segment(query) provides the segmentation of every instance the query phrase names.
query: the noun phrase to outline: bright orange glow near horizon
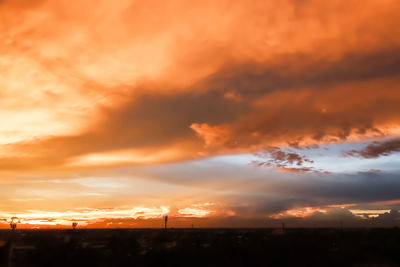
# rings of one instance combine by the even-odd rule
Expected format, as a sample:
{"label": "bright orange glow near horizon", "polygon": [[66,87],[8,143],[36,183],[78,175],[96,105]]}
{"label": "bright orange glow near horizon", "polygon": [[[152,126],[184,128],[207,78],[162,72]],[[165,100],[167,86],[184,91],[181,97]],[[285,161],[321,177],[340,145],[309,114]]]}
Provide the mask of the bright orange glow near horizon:
{"label": "bright orange glow near horizon", "polygon": [[[337,216],[358,223],[363,219],[392,220],[400,206],[399,160],[400,144],[400,30],[400,2],[396,0],[323,0],[243,1],[220,0],[188,1],[85,0],[77,2],[63,0],[1,0],[0,5],[0,210],[0,228],[7,228],[6,219],[15,216],[27,219],[23,227],[69,227],[75,218],[84,227],[156,227],[165,213],[176,219],[177,227],[193,223],[209,227],[228,226],[273,226],[283,217],[307,223]],[[360,215],[350,210],[371,210]]]}

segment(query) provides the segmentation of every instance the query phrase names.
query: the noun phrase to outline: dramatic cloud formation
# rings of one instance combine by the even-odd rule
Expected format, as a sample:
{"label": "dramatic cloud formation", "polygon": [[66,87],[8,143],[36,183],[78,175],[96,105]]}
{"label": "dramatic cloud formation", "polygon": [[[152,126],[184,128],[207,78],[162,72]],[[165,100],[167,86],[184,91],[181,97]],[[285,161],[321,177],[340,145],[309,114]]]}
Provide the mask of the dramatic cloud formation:
{"label": "dramatic cloud formation", "polygon": [[[26,214],[31,210],[50,212],[75,211],[85,198],[93,210],[104,205],[123,210],[139,207],[169,207],[169,212],[186,223],[194,214],[211,221],[237,215],[238,220],[255,218],[256,210],[266,202],[259,196],[281,196],[283,200],[268,199],[269,206],[275,206],[263,214],[264,218],[278,214],[298,214],[298,210],[310,208],[308,215],[323,210],[329,213],[329,205],[396,200],[400,198],[392,189],[399,189],[394,175],[397,170],[391,162],[370,161],[356,171],[348,166],[361,166],[360,159],[376,160],[381,155],[392,157],[399,151],[400,117],[400,33],[398,12],[400,5],[398,0],[331,0],[235,1],[225,0],[185,1],[86,0],[75,3],[65,0],[1,0],[0,5],[0,120],[0,190],[2,202],[0,212]],[[189,166],[201,165],[213,156],[236,155],[231,158],[241,175],[250,179],[255,168],[268,180],[272,176],[288,175],[313,198],[291,188],[269,183],[265,191],[257,192],[259,183],[244,194],[237,185],[226,192],[218,191],[239,180],[235,174],[216,166],[201,176],[188,170]],[[370,193],[365,186],[375,179],[380,181],[373,185],[383,192]],[[124,186],[131,189],[143,184],[142,189],[122,194]],[[212,201],[216,205],[209,209],[195,205]],[[343,146],[347,156],[345,164],[337,148]],[[252,160],[269,168],[247,167]],[[171,177],[164,167],[179,166]],[[343,190],[327,190],[332,182]],[[323,157],[312,153],[326,154],[324,148],[329,147],[331,154]],[[315,187],[309,185],[307,179],[317,179]],[[366,148],[359,147],[360,142],[372,142]],[[108,220],[113,223],[106,215],[97,226]],[[336,161],[342,161],[341,166],[333,166]],[[215,180],[203,185],[211,176]],[[243,156],[247,161],[235,162]],[[339,178],[340,186],[332,181]],[[76,201],[68,202],[78,195]]]}

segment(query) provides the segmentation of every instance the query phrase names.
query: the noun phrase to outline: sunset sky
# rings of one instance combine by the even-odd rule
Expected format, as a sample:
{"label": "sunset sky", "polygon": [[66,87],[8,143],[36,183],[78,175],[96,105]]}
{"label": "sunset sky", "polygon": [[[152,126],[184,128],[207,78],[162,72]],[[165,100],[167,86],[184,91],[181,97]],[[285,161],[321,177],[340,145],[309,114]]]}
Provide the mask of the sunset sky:
{"label": "sunset sky", "polygon": [[283,221],[289,226],[337,226],[341,222],[348,226],[400,226],[400,0],[245,0],[207,0],[199,1],[177,0],[81,0],[0,0],[0,228],[9,228],[6,219],[15,216],[25,219],[20,228],[70,227],[74,220],[82,227],[163,227],[163,216],[168,215],[170,227],[257,227],[277,227]]}

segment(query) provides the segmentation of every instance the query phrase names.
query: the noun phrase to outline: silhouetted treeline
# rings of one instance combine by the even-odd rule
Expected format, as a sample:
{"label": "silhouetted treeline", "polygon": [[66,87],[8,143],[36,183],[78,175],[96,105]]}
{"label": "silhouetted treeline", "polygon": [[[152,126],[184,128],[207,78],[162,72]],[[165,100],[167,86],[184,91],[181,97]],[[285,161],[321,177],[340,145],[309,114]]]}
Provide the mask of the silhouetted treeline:
{"label": "silhouetted treeline", "polygon": [[0,254],[2,266],[7,266],[11,254],[12,266],[158,266],[400,266],[400,228],[391,229],[298,229],[277,229],[167,229],[169,230],[155,229],[75,230],[18,230],[14,233],[7,231],[0,231]]}

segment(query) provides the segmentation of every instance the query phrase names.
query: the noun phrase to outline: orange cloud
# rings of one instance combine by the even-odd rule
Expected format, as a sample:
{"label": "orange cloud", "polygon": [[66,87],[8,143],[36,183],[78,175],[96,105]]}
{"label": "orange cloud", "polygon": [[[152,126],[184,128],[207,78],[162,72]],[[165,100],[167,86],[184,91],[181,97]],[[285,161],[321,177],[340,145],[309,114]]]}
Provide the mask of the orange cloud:
{"label": "orange cloud", "polygon": [[[300,1],[288,0],[271,3],[255,1],[238,2],[224,1],[203,1],[195,4],[180,0],[164,3],[154,0],[144,3],[125,1],[117,2],[88,0],[76,5],[64,0],[27,2],[1,1],[0,12],[7,22],[0,27],[0,49],[5,55],[0,63],[2,68],[0,85],[2,89],[0,117],[9,122],[0,126],[1,140],[5,151],[2,168],[29,168],[45,165],[60,166],[75,158],[83,158],[108,151],[130,149],[139,154],[138,145],[154,150],[157,155],[164,149],[171,150],[168,144],[183,147],[179,160],[193,154],[208,155],[189,128],[203,138],[208,149],[217,146],[211,153],[225,153],[233,149],[250,150],[267,142],[279,144],[299,139],[324,140],[344,139],[356,132],[381,131],[398,126],[397,96],[399,31],[386,25],[395,25],[398,19],[396,13],[397,1],[364,1],[361,9],[358,1],[331,1],[324,3],[314,0]],[[387,101],[386,112],[377,102]]]}
{"label": "orange cloud", "polygon": [[[191,128],[202,138],[208,147],[219,147],[235,149],[247,148],[252,149],[261,149],[266,146],[277,144],[283,145],[293,143],[304,145],[319,143],[341,142],[347,140],[359,140],[363,138],[398,133],[398,124],[400,96],[396,91],[398,80],[382,80],[365,83],[361,82],[321,89],[292,89],[276,91],[254,100],[252,112],[241,114],[236,121],[212,126],[206,123],[200,124],[192,124]],[[385,103],[384,107],[381,103]]]}
{"label": "orange cloud", "polygon": [[322,209],[318,207],[303,207],[305,208],[300,208],[287,210],[282,213],[275,214],[270,216],[270,218],[277,219],[279,219],[287,217],[297,217],[302,218],[307,217],[312,215],[316,212],[321,212],[325,213],[327,211],[324,209]]}
{"label": "orange cloud", "polygon": [[215,211],[214,210],[210,210],[209,206],[213,205],[211,204],[213,203],[203,203],[199,204],[195,204],[191,206],[193,207],[189,207],[178,209],[178,216],[183,217],[189,217],[200,218],[208,216],[211,214],[215,213]]}

